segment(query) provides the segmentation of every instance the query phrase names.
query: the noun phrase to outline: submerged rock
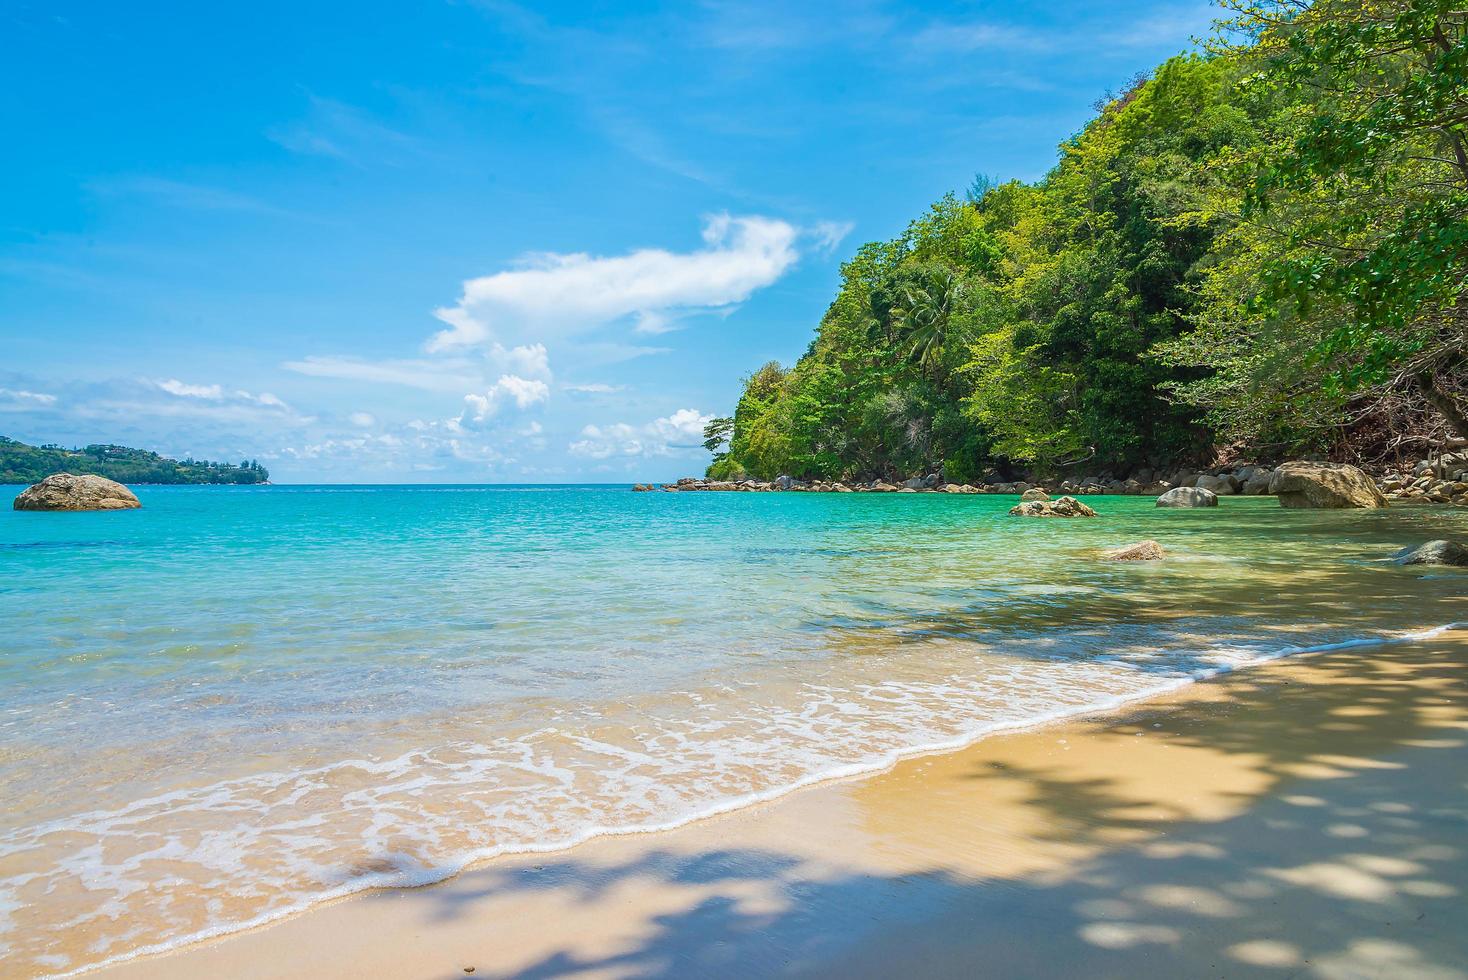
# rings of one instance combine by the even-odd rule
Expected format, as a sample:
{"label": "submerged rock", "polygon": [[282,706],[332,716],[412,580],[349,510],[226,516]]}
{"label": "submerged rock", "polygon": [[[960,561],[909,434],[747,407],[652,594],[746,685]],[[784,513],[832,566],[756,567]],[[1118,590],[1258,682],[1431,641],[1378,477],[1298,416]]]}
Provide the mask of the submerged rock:
{"label": "submerged rock", "polygon": [[1107,552],[1103,556],[1105,560],[1116,561],[1149,561],[1160,560],[1165,557],[1165,551],[1159,543],[1153,540],[1146,540]]}
{"label": "submerged rock", "polygon": [[1042,487],[1033,487],[1024,491],[1021,496],[1021,502],[1040,501],[1050,501],[1052,498]]}
{"label": "submerged rock", "polygon": [[1415,564],[1438,565],[1468,566],[1468,548],[1454,541],[1446,540],[1433,540],[1418,546],[1405,548],[1398,552],[1393,559],[1397,563],[1407,565]]}
{"label": "submerged rock", "polygon": [[94,475],[73,475],[65,472],[49,476],[23,491],[13,501],[14,510],[43,511],[83,511],[130,509],[142,507],[138,498],[122,484]]}
{"label": "submerged rock", "polygon": [[1270,483],[1269,492],[1277,496],[1282,507],[1289,508],[1378,508],[1387,506],[1387,501],[1372,479],[1360,469],[1346,464],[1298,461],[1283,464],[1276,470]]}
{"label": "submerged rock", "polygon": [[1032,517],[1097,517],[1096,511],[1070,496],[1064,496],[1056,500],[1034,500],[1020,503],[1009,511],[1009,515]]}
{"label": "submerged rock", "polygon": [[1174,508],[1213,507],[1218,505],[1217,496],[1210,490],[1202,488],[1186,487],[1174,487],[1158,497],[1156,503],[1156,507]]}

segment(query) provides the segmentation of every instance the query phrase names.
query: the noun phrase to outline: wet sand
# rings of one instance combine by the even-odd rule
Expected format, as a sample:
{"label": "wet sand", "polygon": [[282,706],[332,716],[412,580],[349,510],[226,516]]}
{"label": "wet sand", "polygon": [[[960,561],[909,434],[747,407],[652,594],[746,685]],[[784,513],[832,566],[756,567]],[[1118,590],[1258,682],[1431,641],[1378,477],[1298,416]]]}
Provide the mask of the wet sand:
{"label": "wet sand", "polygon": [[1468,632],[1433,639],[1297,657],[1196,684],[1174,695],[1111,714],[988,739],[962,751],[908,760],[877,776],[817,786],[769,803],[660,834],[601,839],[558,854],[491,861],[438,886],[359,895],[263,928],[99,971],[107,978],[450,977],[670,977],[717,976],[1468,977]]}

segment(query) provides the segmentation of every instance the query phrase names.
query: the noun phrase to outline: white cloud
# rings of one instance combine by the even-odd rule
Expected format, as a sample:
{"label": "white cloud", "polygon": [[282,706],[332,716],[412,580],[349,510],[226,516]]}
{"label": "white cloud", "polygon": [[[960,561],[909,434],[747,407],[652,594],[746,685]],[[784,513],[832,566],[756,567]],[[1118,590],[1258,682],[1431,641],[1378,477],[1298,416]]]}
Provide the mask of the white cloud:
{"label": "white cloud", "polygon": [[53,406],[57,401],[57,396],[49,394],[16,389],[0,388],[0,406],[27,409]]}
{"label": "white cloud", "polygon": [[348,418],[351,423],[360,427],[370,427],[374,425],[376,421],[375,417],[370,413],[358,411],[350,414]]}
{"label": "white cloud", "polygon": [[220,403],[248,403],[287,412],[292,410],[283,400],[268,392],[256,394],[241,389],[227,390],[218,384],[206,385],[186,383],[176,379],[168,379],[151,383],[159,389],[178,398]]}
{"label": "white cloud", "polygon": [[531,345],[518,346],[508,349],[497,343],[489,350],[489,359],[503,371],[530,377],[549,378],[551,374],[546,346],[539,343]]}
{"label": "white cloud", "polygon": [[213,400],[222,400],[224,396],[223,388],[219,385],[202,385],[188,384],[175,379],[169,379],[155,382],[156,386],[166,392],[180,397],[199,398]]}
{"label": "white cloud", "polygon": [[824,255],[828,256],[833,253],[843,240],[848,236],[855,226],[853,222],[842,222],[822,221],[811,227],[810,233],[818,250]]}
{"label": "white cloud", "polygon": [[482,395],[471,393],[464,396],[465,409],[456,422],[461,426],[468,427],[484,423],[498,414],[501,407],[510,401],[519,409],[523,410],[549,399],[550,389],[547,383],[538,379],[528,379],[513,375],[503,375]]}
{"label": "white cloud", "polygon": [[598,394],[613,393],[625,390],[625,385],[613,385],[605,383],[589,383],[587,384],[569,384],[562,386],[564,391],[581,394]]}
{"label": "white cloud", "polygon": [[283,363],[281,367],[299,374],[375,384],[387,384],[439,392],[458,392],[482,384],[491,371],[524,377],[549,379],[551,375],[547,348],[539,343],[508,348],[496,342],[479,357],[451,356],[373,361],[349,356],[314,355]]}
{"label": "white cloud", "polygon": [[461,391],[482,382],[480,376],[474,372],[472,363],[462,358],[436,360],[422,359],[375,361],[340,356],[309,356],[299,360],[286,362],[282,365],[285,369],[304,375],[383,384],[391,384],[431,391]]}
{"label": "white cloud", "polygon": [[666,456],[701,447],[703,428],[714,416],[703,414],[694,409],[682,409],[641,426],[619,423],[585,426],[580,433],[582,438],[568,444],[570,454],[596,459],[606,459],[614,456],[631,457]]}
{"label": "white cloud", "polygon": [[343,458],[354,458],[386,452],[395,453],[405,445],[401,439],[391,434],[343,439],[329,439],[296,447],[286,447],[280,451],[280,455],[297,460],[313,460]]}
{"label": "white cloud", "polygon": [[429,351],[446,351],[484,344],[505,329],[576,332],[634,315],[655,330],[671,317],[712,310],[742,302],[756,290],[775,282],[797,262],[801,229],[786,222],[758,216],[736,217],[723,214],[707,218],[703,231],[704,248],[679,254],[660,249],[641,249],[617,257],[548,253],[527,256],[518,268],[466,281],[458,304],[434,312],[449,327],[430,338]]}

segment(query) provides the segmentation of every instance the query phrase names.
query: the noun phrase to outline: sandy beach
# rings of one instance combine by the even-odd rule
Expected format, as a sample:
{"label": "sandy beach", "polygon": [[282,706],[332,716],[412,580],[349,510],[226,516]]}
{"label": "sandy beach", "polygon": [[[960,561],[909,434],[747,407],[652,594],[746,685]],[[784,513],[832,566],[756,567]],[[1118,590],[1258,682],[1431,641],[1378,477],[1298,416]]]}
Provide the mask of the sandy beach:
{"label": "sandy beach", "polygon": [[1227,675],[1119,712],[991,738],[954,753],[910,759],[877,776],[819,785],[767,804],[659,834],[600,839],[566,852],[488,862],[436,887],[376,892],[328,905],[268,927],[113,967],[98,974],[109,978],[567,976],[1156,976],[1466,977],[1468,959],[1468,634],[1460,631],[1427,640],[1301,656]]}

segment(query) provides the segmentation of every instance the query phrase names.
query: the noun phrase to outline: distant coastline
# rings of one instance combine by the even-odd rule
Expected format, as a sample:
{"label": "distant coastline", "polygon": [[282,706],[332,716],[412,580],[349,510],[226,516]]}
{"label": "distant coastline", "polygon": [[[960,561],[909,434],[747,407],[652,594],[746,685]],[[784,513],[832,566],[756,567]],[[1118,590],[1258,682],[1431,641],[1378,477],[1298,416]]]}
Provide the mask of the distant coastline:
{"label": "distant coastline", "polygon": [[32,446],[0,435],[0,485],[29,485],[55,473],[92,474],[126,484],[141,485],[258,485],[269,483],[269,471],[253,459],[232,463],[187,459],[180,461],[143,450],[108,444],[95,444],[69,449],[56,445]]}

